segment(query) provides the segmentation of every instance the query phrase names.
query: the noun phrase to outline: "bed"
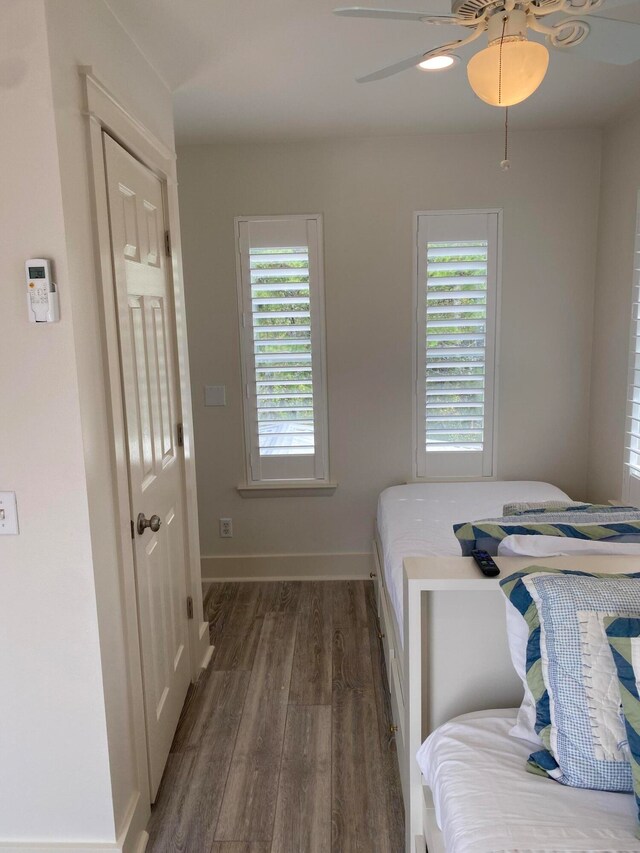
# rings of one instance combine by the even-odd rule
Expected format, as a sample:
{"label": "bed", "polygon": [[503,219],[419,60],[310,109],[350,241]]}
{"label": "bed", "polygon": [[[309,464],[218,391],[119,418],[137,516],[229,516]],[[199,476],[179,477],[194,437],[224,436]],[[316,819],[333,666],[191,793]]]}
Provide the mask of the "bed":
{"label": "bed", "polygon": [[523,851],[530,853],[590,853],[639,851],[640,843],[636,835],[636,809],[633,795],[571,788],[526,772],[524,766],[532,746],[507,734],[515,721],[516,710],[491,710],[462,716],[442,726],[428,738],[419,751],[418,760],[424,779],[424,831],[430,853],[454,849],[458,853],[517,853]]}
{"label": "bed", "polygon": [[[454,522],[501,516],[504,503],[523,501],[571,500],[562,490],[548,483],[533,481],[490,481],[463,483],[430,483],[412,484],[390,487],[381,493],[378,504],[377,521],[378,540],[385,587],[398,626],[403,625],[403,562],[406,557],[427,556],[460,556],[460,547],[451,529]],[[397,639],[402,649],[403,637],[400,631]]]}
{"label": "bed", "polygon": [[[471,557],[463,557],[452,530],[453,523],[501,515],[503,503],[521,501],[570,500],[564,492],[545,482],[494,482],[413,484],[389,488],[380,497],[373,557],[381,640],[385,654],[406,818],[406,853],[424,853],[423,821],[424,799],[421,774],[415,757],[425,737],[441,725],[462,714],[499,707],[516,708],[522,700],[522,685],[512,667],[506,638],[505,605],[497,580],[482,577]],[[602,571],[602,556],[536,558],[536,564],[560,568],[583,568],[587,571]],[[531,557],[496,557],[503,576],[531,564]],[[637,558],[612,557],[612,571],[632,571],[637,568]]]}

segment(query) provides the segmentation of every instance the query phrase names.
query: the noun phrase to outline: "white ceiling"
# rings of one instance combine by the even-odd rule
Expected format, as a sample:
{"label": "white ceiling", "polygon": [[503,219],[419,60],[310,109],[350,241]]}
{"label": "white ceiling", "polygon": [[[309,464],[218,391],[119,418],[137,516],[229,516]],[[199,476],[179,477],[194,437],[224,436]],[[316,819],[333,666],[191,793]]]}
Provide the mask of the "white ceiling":
{"label": "white ceiling", "polygon": [[[337,18],[331,12],[334,6],[348,4],[339,0],[107,0],[109,6],[174,92],[177,139],[182,143],[283,140],[315,137],[442,132],[499,129],[503,120],[502,111],[489,107],[475,97],[467,84],[464,62],[450,72],[428,73],[414,68],[378,82],[357,85],[355,78],[459,36],[460,28],[428,26],[412,22]],[[549,72],[538,93],[511,111],[512,129],[602,124],[640,99],[640,61],[628,66],[608,65],[552,50]],[[449,13],[448,0],[360,0],[358,4]],[[609,17],[640,23],[640,2],[607,13]]]}

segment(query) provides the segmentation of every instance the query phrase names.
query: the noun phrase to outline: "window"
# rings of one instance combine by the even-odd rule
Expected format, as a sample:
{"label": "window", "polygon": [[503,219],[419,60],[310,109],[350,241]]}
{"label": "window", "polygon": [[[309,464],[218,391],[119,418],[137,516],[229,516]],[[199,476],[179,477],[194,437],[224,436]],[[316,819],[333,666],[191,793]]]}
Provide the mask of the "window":
{"label": "window", "polygon": [[317,216],[245,217],[236,220],[238,257],[240,324],[244,395],[245,435],[248,483],[328,480],[327,419],[324,346],[324,301],[322,251],[322,219]]}
{"label": "window", "polygon": [[473,479],[494,476],[494,432],[496,325],[498,298],[500,213],[496,211],[425,212],[417,215],[416,372],[415,421],[416,477],[435,479]]}
{"label": "window", "polygon": [[626,429],[623,487],[623,501],[640,506],[640,193],[638,199],[638,211],[636,221],[631,320],[631,331]]}

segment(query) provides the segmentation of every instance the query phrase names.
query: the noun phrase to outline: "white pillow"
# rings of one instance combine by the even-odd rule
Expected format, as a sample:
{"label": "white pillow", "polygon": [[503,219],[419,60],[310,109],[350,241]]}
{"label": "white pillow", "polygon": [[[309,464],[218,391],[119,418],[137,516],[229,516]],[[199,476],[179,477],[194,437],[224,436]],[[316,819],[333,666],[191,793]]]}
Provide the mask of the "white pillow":
{"label": "white pillow", "polygon": [[522,702],[517,714],[516,724],[510,729],[510,735],[524,740],[530,743],[534,752],[543,747],[542,741],[535,730],[536,710],[535,701],[527,682],[526,673],[526,658],[529,635],[528,626],[523,616],[511,603],[509,599],[505,597],[506,611],[506,624],[508,641],[511,658],[514,668],[523,685],[524,695]]}
{"label": "white pillow", "polygon": [[540,557],[569,556],[574,554],[587,555],[636,556],[640,554],[640,544],[632,543],[622,543],[602,542],[558,536],[536,535],[510,535],[501,540],[498,546],[498,556],[523,556]]}

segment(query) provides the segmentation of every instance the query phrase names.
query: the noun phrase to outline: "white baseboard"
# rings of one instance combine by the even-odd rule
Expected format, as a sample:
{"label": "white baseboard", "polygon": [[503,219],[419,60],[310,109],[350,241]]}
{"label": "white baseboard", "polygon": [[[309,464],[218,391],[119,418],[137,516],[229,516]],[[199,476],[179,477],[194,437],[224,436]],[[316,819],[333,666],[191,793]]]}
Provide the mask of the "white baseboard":
{"label": "white baseboard", "polygon": [[29,842],[0,842],[0,852],[5,853],[127,853],[130,849],[132,853],[144,853],[149,839],[148,833],[144,830],[135,842],[133,847],[123,846],[118,843],[112,845],[108,844],[74,842],[70,843],[58,842],[36,844]]}
{"label": "white baseboard", "polygon": [[42,842],[18,841],[6,842],[0,841],[0,853],[144,853],[149,839],[146,827],[150,814],[150,809],[137,792],[132,795],[130,803],[123,821],[123,825],[116,842],[66,842],[62,841]]}
{"label": "white baseboard", "polygon": [[208,667],[212,657],[214,650],[214,645],[209,645],[202,660],[200,667],[201,670],[206,670]]}
{"label": "white baseboard", "polygon": [[137,792],[132,795],[128,810],[119,833],[117,848],[125,853],[144,853],[149,837],[146,829],[150,816],[150,804]]}
{"label": "white baseboard", "polygon": [[62,842],[40,843],[14,841],[12,842],[0,842],[0,850],[3,853],[121,853],[122,847],[116,844],[110,845],[111,844],[73,842],[69,843]]}
{"label": "white baseboard", "polygon": [[340,579],[344,580],[369,578],[371,567],[371,555],[367,553],[340,553],[314,554],[257,555],[207,556],[201,558],[203,583],[226,581],[265,580],[327,580]]}
{"label": "white baseboard", "polygon": [[138,846],[134,853],[145,853],[150,836],[145,830],[140,836]]}
{"label": "white baseboard", "polygon": [[207,668],[213,652],[213,647],[210,642],[209,631],[209,623],[205,621],[201,621],[198,627],[197,634],[198,638],[195,659],[199,663],[196,669],[192,674],[192,681],[195,681],[200,675],[203,670]]}
{"label": "white baseboard", "polygon": [[40,843],[13,841],[15,842],[0,842],[0,852],[5,853],[123,853],[127,850],[131,849],[132,853],[144,853],[149,836],[146,831],[141,834],[133,848],[123,848],[119,843],[112,844],[106,843],[60,842]]}

